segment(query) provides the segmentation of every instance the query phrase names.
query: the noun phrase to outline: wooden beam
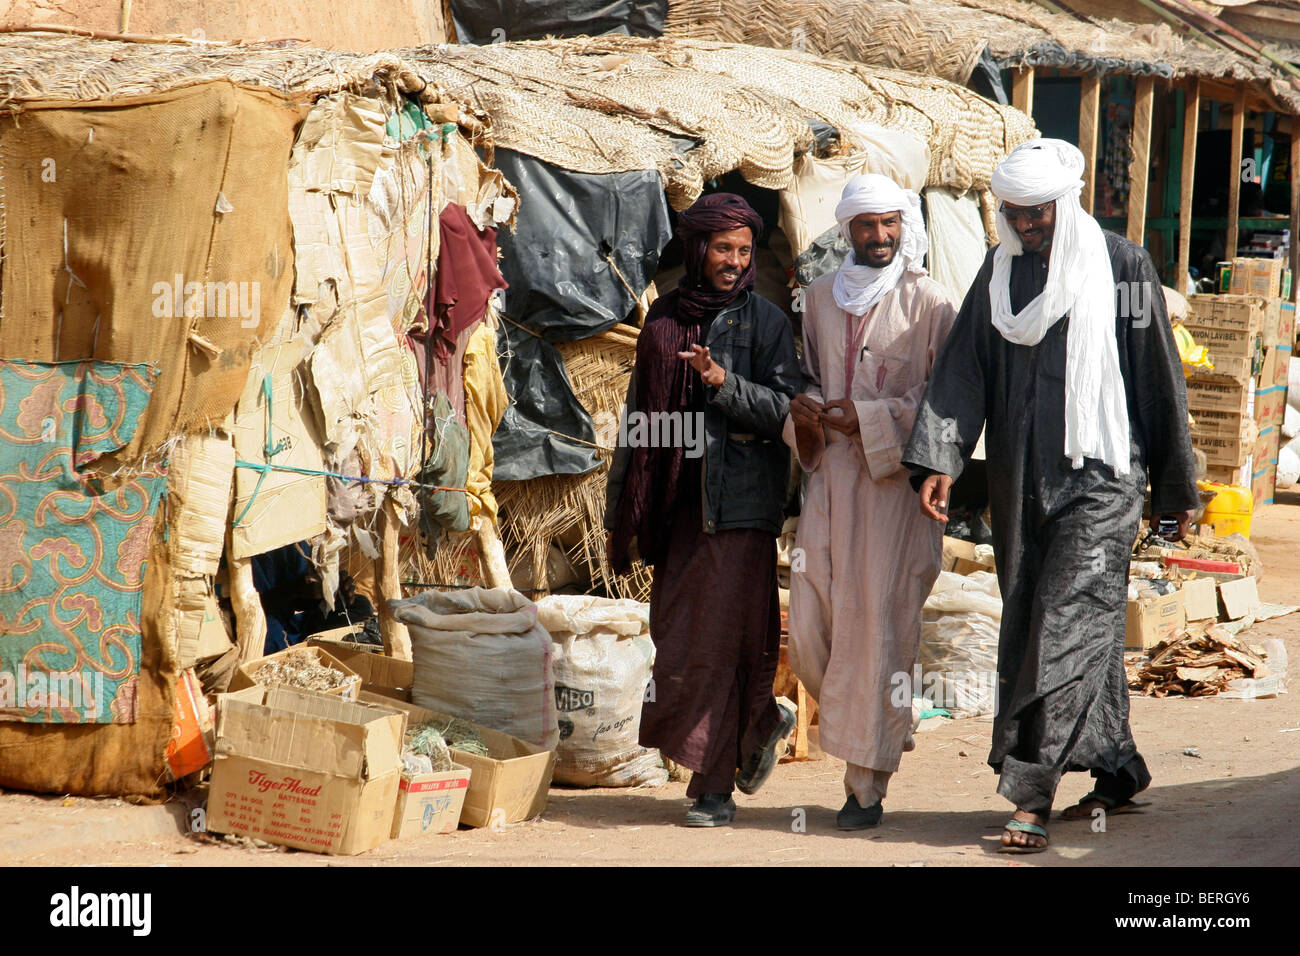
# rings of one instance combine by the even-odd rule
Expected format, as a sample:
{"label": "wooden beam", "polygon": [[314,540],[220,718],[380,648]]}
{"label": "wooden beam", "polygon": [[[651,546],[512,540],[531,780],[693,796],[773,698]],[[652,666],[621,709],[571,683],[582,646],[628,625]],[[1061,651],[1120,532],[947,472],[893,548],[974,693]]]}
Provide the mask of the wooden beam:
{"label": "wooden beam", "polygon": [[1012,77],[1012,106],[1019,110],[1032,118],[1033,104],[1034,70],[1030,68],[1014,71]]}
{"label": "wooden beam", "polygon": [[1246,107],[1245,87],[1239,90],[1233,110],[1231,129],[1230,176],[1227,217],[1227,233],[1224,260],[1232,260],[1236,255],[1239,230],[1239,213],[1242,172],[1244,126]]}
{"label": "wooden beam", "polygon": [[1130,182],[1127,217],[1127,238],[1140,245],[1144,242],[1150,161],[1151,132],[1154,86],[1154,77],[1143,76],[1138,78],[1131,134],[1131,160],[1129,174]]}
{"label": "wooden beam", "polygon": [[1191,80],[1185,96],[1183,124],[1183,148],[1181,166],[1179,221],[1176,290],[1185,294],[1185,284],[1189,266],[1193,190],[1194,186],[1195,156],[1198,131],[1200,99],[1198,82]]}
{"label": "wooden beam", "polygon": [[394,618],[388,605],[388,600],[402,598],[399,567],[400,523],[394,501],[385,501],[380,512],[381,552],[377,564],[376,585],[380,630],[386,654],[401,660],[408,661],[412,659],[412,648],[408,628]]}
{"label": "wooden beam", "polygon": [[1300,208],[1300,178],[1296,171],[1300,164],[1300,123],[1293,115],[1291,123],[1291,138],[1288,174],[1290,186],[1291,209],[1290,214],[1290,232],[1292,284],[1292,293],[1290,300],[1295,301],[1297,284],[1295,277],[1300,274]]}
{"label": "wooden beam", "polygon": [[1092,214],[1094,207],[1096,174],[1095,170],[1099,127],[1100,85],[1100,77],[1094,74],[1082,76],[1079,124],[1079,148],[1085,158],[1084,185],[1081,197],[1081,203],[1085,212]]}

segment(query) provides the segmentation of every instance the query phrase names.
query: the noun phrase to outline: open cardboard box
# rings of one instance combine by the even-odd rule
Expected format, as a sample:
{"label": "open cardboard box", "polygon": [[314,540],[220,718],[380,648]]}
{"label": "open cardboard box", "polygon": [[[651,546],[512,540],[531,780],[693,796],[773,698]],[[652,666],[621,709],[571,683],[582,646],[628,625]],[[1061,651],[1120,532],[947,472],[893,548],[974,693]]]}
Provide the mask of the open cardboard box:
{"label": "open cardboard box", "polygon": [[[367,691],[410,703],[414,676],[414,662],[401,660],[368,650],[331,647],[329,652],[360,676],[360,691]],[[316,639],[308,638],[309,644]]]}
{"label": "open cardboard box", "polygon": [[207,808],[207,827],[211,831],[244,835],[277,844],[323,853],[353,855],[376,847],[390,839],[402,767],[400,756],[406,716],[389,708],[345,700],[338,696],[286,687],[257,685],[218,697],[216,747]]}
{"label": "open cardboard box", "polygon": [[[519,739],[475,724],[489,751],[487,758],[452,748],[453,761],[471,770],[471,776],[459,822],[472,827],[503,825],[533,818],[544,812],[556,757],[555,751],[542,749]],[[411,727],[433,720],[448,721],[449,716],[367,691],[361,691],[361,701],[392,708],[405,714]]]}
{"label": "open cardboard box", "polygon": [[304,652],[315,656],[322,665],[342,673],[349,679],[339,686],[320,693],[341,697],[348,700],[355,700],[361,684],[361,679],[357,672],[337,659],[334,655],[320,647],[314,646],[305,646],[300,644],[292,646],[276,653],[252,660],[240,666],[232,677],[229,687],[231,692],[244,690],[259,685],[258,673],[267,662],[290,654]]}
{"label": "open cardboard box", "polygon": [[1155,598],[1131,599],[1127,602],[1126,634],[1125,645],[1127,649],[1146,650],[1161,642],[1174,639],[1185,628],[1186,620],[1183,598],[1178,590]]}
{"label": "open cardboard box", "polygon": [[402,773],[391,834],[394,839],[436,834],[447,834],[457,829],[472,776],[470,769],[453,762],[452,770],[425,774]]}

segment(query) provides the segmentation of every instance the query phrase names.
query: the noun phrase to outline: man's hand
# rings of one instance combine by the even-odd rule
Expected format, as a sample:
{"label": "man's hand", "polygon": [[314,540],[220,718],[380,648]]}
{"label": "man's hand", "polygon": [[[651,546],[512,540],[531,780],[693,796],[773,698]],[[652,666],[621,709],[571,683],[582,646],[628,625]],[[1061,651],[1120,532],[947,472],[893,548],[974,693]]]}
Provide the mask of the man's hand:
{"label": "man's hand", "polygon": [[1167,513],[1156,518],[1157,525],[1160,518],[1167,517],[1176,519],[1178,523],[1178,541],[1186,539],[1189,533],[1190,525],[1194,511],[1188,510],[1189,511],[1173,512]]}
{"label": "man's hand", "polygon": [[796,427],[820,427],[820,416],[823,406],[806,393],[801,393],[793,398],[790,402],[789,410]]}
{"label": "man's hand", "polygon": [[842,398],[825,404],[820,415],[821,424],[850,437],[859,433],[860,427],[856,408],[850,399]]}
{"label": "man's hand", "polygon": [[690,351],[677,353],[679,358],[689,361],[690,365],[699,373],[705,384],[716,388],[721,386],[725,380],[726,370],[710,358],[710,350],[697,344],[693,344]]}
{"label": "man's hand", "polygon": [[937,474],[926,477],[920,489],[920,501],[922,513],[932,519],[946,524],[949,519],[946,513],[950,490],[953,483],[953,477],[941,474]]}

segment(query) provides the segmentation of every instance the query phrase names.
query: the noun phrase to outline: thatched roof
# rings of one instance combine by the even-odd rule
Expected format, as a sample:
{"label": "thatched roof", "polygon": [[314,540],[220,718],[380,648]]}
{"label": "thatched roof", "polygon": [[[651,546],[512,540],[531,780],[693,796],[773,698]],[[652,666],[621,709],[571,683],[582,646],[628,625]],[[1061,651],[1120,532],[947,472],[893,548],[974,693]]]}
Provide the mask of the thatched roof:
{"label": "thatched roof", "polygon": [[1168,23],[1140,24],[1048,12],[1044,7],[1019,0],[697,0],[671,0],[665,35],[678,38],[708,38],[785,48],[800,47],[823,55],[926,73],[965,83],[981,53],[987,49],[1002,67],[1045,66],[1103,74],[1154,75],[1169,78],[1191,77],[1250,83],[1285,111],[1300,113],[1300,90],[1285,76],[1262,61],[1177,35]]}
{"label": "thatched roof", "polygon": [[986,189],[993,166],[1013,147],[1037,134],[1030,120],[1016,110],[998,106],[951,82],[884,69],[822,59],[812,54],[717,43],[606,37],[468,46],[436,46],[358,55],[272,45],[188,45],[13,34],[0,36],[0,109],[16,110],[34,101],[105,99],[154,92],[217,78],[273,90],[293,99],[308,99],[339,89],[387,85],[434,100],[449,98],[482,115],[490,125],[491,141],[570,170],[597,173],[657,168],[672,201],[680,209],[694,200],[707,180],[737,169],[753,184],[777,189],[791,183],[794,156],[813,147],[812,119],[835,126],[844,144],[854,145],[854,124],[864,123],[916,132],[931,148],[928,182],[963,189]]}
{"label": "thatched roof", "polygon": [[695,199],[704,181],[735,169],[756,185],[777,189],[790,183],[794,156],[813,146],[812,118],[836,127],[846,144],[853,144],[852,125],[863,122],[916,132],[931,148],[931,166],[926,181],[960,189],[986,188],[993,166],[1013,147],[1037,134],[1030,120],[1018,111],[993,104],[956,84],[912,74],[828,60],[810,54],[721,43],[607,37],[400,51],[447,94],[491,115],[496,143],[585,173],[659,168],[674,206],[683,207]]}

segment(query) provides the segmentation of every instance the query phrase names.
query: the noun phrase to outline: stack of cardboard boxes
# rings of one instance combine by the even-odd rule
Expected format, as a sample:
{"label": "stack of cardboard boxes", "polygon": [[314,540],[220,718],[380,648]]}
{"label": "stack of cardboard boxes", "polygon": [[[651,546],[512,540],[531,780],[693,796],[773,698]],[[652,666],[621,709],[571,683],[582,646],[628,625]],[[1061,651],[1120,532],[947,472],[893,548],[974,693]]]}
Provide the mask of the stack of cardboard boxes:
{"label": "stack of cardboard boxes", "polygon": [[1279,259],[1234,259],[1228,294],[1193,296],[1189,301],[1191,311],[1185,324],[1199,344],[1208,347],[1214,371],[1196,371],[1187,382],[1188,404],[1193,418],[1192,437],[1194,445],[1206,454],[1209,481],[1249,486],[1256,506],[1272,502],[1282,419],[1286,404],[1287,375],[1295,331],[1295,307],[1290,298],[1291,275]]}

